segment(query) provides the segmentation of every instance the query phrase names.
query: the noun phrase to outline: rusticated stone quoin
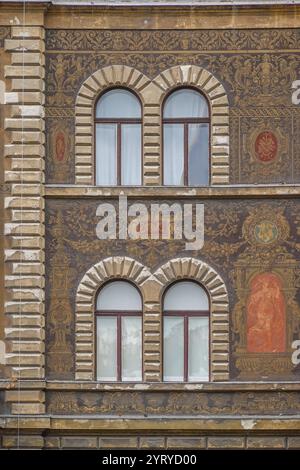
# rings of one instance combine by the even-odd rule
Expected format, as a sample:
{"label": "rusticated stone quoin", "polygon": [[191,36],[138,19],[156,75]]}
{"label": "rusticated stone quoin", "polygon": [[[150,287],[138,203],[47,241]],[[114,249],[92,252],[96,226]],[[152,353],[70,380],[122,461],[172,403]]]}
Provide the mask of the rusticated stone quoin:
{"label": "rusticated stone quoin", "polygon": [[[26,391],[25,380],[44,379],[44,373],[44,202],[43,198],[44,162],[44,28],[40,26],[12,26],[11,31],[11,38],[5,40],[5,50],[10,56],[11,63],[5,66],[4,73],[8,84],[5,97],[6,109],[4,125],[6,136],[4,151],[5,161],[5,182],[10,185],[10,195],[5,198],[6,223],[5,228],[6,245],[5,256],[5,286],[7,295],[5,304],[6,326],[6,364],[10,371],[10,375],[13,380],[23,380],[20,391],[6,391],[6,402],[10,405],[12,414],[38,414],[44,412],[44,393],[40,391]],[[42,438],[35,436],[22,436],[21,446],[37,448],[42,446]],[[3,442],[4,447],[14,446],[13,438]]]}

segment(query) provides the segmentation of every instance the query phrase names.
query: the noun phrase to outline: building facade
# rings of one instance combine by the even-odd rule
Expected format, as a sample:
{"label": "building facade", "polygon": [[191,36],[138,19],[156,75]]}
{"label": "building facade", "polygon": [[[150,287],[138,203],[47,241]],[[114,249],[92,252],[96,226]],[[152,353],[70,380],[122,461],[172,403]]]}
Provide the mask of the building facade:
{"label": "building facade", "polygon": [[[0,244],[0,448],[300,448],[300,368],[296,349],[300,334],[299,284],[300,109],[295,92],[299,78],[300,5],[274,2],[218,6],[217,2],[189,2],[185,5],[100,2],[91,5],[48,2],[2,2],[0,6],[1,179],[0,222],[3,233]],[[160,204],[182,210],[200,203],[204,209],[204,246],[187,249],[186,240],[175,236],[176,217],[171,218],[171,237],[163,237],[163,218],[156,237],[149,236],[151,208]],[[139,233],[144,220],[147,234],[139,239],[121,234],[120,196],[140,219],[132,230]],[[109,220],[113,233],[106,239],[96,231],[102,216],[116,213],[117,221]]]}

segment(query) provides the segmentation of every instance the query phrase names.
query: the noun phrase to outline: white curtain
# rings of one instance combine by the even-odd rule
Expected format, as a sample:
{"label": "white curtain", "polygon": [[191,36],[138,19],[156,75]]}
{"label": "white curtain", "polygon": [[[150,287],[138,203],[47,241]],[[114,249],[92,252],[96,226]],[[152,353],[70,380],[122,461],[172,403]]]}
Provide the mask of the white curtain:
{"label": "white curtain", "polygon": [[175,381],[182,382],[184,379],[184,317],[177,317],[165,316],[163,325],[164,335],[163,357],[163,361],[164,381]]}
{"label": "white curtain", "polygon": [[117,185],[117,167],[116,156],[117,134],[117,126],[114,124],[97,124],[96,127],[96,184],[104,186]]}
{"label": "white curtain", "polygon": [[189,124],[188,147],[189,157],[189,176],[188,180],[190,186],[207,186],[209,183],[209,125],[205,123],[199,124]]}
{"label": "white curtain", "polygon": [[103,381],[117,381],[117,318],[108,316],[98,316],[97,319],[97,379]]}
{"label": "white curtain", "polygon": [[123,316],[122,319],[122,381],[142,381],[142,318],[137,316]]}
{"label": "white curtain", "polygon": [[184,126],[181,124],[164,124],[164,133],[163,137],[164,143],[164,160],[163,164],[164,184],[167,185],[184,185]]}
{"label": "white curtain", "polygon": [[208,117],[208,107],[206,99],[198,92],[194,90],[188,89],[181,89],[176,91],[169,96],[165,104],[164,109],[164,118],[199,118]]}
{"label": "white curtain", "polygon": [[122,144],[121,153],[122,162],[121,167],[122,171],[121,174],[121,181],[122,185],[141,185],[141,124],[122,124],[121,129],[121,140]]}
{"label": "white curtain", "polygon": [[188,380],[192,382],[207,381],[209,380],[209,355],[208,357],[209,349],[209,319],[206,317],[189,317],[188,321],[189,329],[188,334],[189,338],[188,365]]}

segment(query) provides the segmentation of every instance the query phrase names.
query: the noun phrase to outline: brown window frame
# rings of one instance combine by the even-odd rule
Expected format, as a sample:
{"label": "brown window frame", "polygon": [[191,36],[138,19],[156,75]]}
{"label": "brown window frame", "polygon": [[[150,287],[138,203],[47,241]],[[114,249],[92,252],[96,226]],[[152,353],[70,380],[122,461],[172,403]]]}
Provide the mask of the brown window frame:
{"label": "brown window frame", "polygon": [[[131,381],[123,381],[122,378],[122,317],[130,316],[134,316],[141,317],[141,330],[142,342],[141,346],[143,352],[143,332],[142,311],[128,311],[124,310],[120,311],[108,310],[96,310],[95,312],[96,320],[98,316],[109,316],[117,318],[117,379],[112,382],[116,383],[118,382],[127,383]],[[107,382],[98,379],[97,374],[98,353],[97,348],[98,342],[97,329],[97,320],[95,323],[95,339],[96,337],[95,346],[95,352],[96,356],[95,367],[95,376],[97,381],[102,382]],[[143,362],[142,360],[141,369],[142,380],[136,380],[132,382],[137,383],[143,382]]]}
{"label": "brown window frame", "polygon": [[[94,161],[95,169],[97,164],[96,151],[97,145],[96,132],[96,128],[97,124],[113,124],[117,125],[117,139],[116,152],[115,159],[116,157],[117,178],[117,182],[114,186],[126,186],[122,184],[122,131],[121,126],[125,124],[139,124],[141,127],[140,131],[141,133],[141,151],[140,155],[141,161],[141,179],[140,185],[143,186],[143,131],[142,126],[143,122],[142,117],[142,104],[139,97],[131,90],[126,88],[118,87],[113,87],[115,88],[106,89],[97,99],[95,103],[94,110]],[[141,118],[96,118],[96,111],[97,105],[102,96],[107,93],[117,89],[122,89],[134,95],[137,99],[140,105],[141,109]],[[96,186],[96,170],[94,173],[94,182]]]}
{"label": "brown window frame", "polygon": [[[195,310],[191,311],[187,310],[182,311],[178,310],[167,310],[163,312],[163,317],[179,317],[184,319],[184,370],[184,374],[183,381],[177,383],[191,383],[188,378],[189,374],[188,366],[189,362],[189,351],[188,322],[190,317],[203,317],[208,318],[208,324],[210,325],[210,310]],[[208,339],[209,347],[208,351],[209,365],[209,382],[211,377],[210,362],[211,351],[210,340],[210,326],[209,329]],[[173,383],[173,381],[164,381],[164,372],[163,370],[163,381],[169,383]],[[163,323],[163,346],[164,344],[164,321]],[[164,352],[164,346],[163,349]]]}
{"label": "brown window frame", "polygon": [[[208,144],[209,152],[208,150],[209,166],[209,179],[208,183],[210,186],[211,177],[210,173],[211,136],[211,114],[210,109],[209,102],[205,95],[198,90],[193,87],[180,87],[173,90],[166,96],[162,108],[162,153],[163,157],[162,161],[164,162],[164,134],[165,124],[180,124],[184,126],[184,143],[183,141],[184,149],[184,186],[189,186],[189,150],[188,152],[189,144],[189,124],[199,124],[203,123],[208,124],[209,132]],[[204,118],[164,118],[164,110],[166,102],[171,95],[183,89],[188,90],[192,90],[197,92],[206,100],[208,108],[208,117]],[[164,164],[162,164],[162,180],[164,185]]]}

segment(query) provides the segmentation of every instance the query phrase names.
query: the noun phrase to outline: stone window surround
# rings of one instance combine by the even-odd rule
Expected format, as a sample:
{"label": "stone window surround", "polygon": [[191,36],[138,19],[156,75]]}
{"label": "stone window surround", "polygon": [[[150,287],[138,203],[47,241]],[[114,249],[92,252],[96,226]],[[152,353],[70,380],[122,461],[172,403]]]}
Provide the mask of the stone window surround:
{"label": "stone window surround", "polygon": [[206,290],[210,298],[210,366],[212,382],[229,381],[229,314],[228,293],[224,282],[218,273],[204,262],[194,258],[177,258],[169,261],[152,273],[149,268],[129,257],[116,256],[107,258],[97,263],[88,270],[80,281],[76,294],[75,305],[75,380],[95,381],[95,298],[102,285],[111,280],[124,279],[132,282],[139,290],[143,299],[143,358],[144,382],[162,382],[162,340],[161,336],[162,314],[161,304],[164,292],[168,286],[178,280],[187,279],[198,281]]}
{"label": "stone window surround", "polygon": [[140,98],[143,110],[143,186],[162,186],[161,112],[161,108],[165,98],[173,89],[184,86],[190,86],[197,89],[206,96],[210,107],[211,125],[210,133],[211,137],[210,155],[211,161],[211,185],[229,184],[229,108],[227,95],[223,86],[216,77],[206,70],[200,67],[192,65],[182,65],[169,68],[152,80],[134,68],[122,65],[112,65],[100,69],[93,73],[81,86],[76,99],[75,110],[75,183],[79,185],[94,185],[94,105],[100,94],[107,89],[120,86],[130,89]]}

